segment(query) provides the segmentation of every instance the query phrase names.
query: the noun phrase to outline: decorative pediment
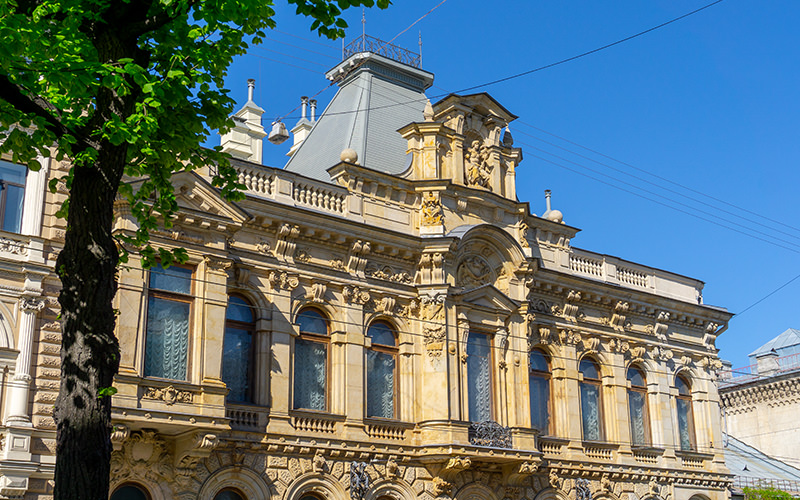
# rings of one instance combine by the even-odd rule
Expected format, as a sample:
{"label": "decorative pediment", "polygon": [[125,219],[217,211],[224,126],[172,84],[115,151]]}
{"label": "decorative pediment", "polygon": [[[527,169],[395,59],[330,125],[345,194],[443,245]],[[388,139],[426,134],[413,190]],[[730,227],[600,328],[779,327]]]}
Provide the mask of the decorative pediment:
{"label": "decorative pediment", "polygon": [[217,190],[207,181],[194,172],[181,172],[173,176],[172,181],[175,191],[177,203],[180,207],[180,212],[184,214],[201,214],[210,219],[227,221],[228,224],[240,225],[250,218],[249,214],[237,205],[222,198]]}
{"label": "decorative pediment", "polygon": [[517,311],[521,303],[510,298],[491,284],[487,284],[471,290],[455,295],[462,303],[466,303],[478,308],[489,310],[496,313],[505,313],[505,315],[511,314]]}

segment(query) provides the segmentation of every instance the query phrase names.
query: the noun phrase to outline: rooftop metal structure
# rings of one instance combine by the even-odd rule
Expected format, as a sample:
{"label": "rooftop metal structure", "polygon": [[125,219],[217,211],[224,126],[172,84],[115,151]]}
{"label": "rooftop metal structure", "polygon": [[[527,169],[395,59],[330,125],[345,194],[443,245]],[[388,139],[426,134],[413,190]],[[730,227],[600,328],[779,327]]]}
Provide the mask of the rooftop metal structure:
{"label": "rooftop metal structure", "polygon": [[421,68],[421,55],[371,36],[363,34],[344,47],[343,52],[343,60],[353,55],[364,52],[369,52],[383,56],[387,58],[415,68]]}

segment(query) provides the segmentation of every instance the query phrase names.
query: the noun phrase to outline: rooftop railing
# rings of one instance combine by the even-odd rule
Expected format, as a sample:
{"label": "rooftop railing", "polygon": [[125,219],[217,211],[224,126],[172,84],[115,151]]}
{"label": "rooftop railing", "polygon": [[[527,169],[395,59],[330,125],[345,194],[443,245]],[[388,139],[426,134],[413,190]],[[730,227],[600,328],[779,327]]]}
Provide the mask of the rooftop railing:
{"label": "rooftop railing", "polygon": [[417,68],[421,68],[421,56],[411,51],[389,43],[368,35],[364,34],[351,42],[343,49],[343,58],[345,59],[355,54],[363,52],[371,52],[388,58],[401,63]]}

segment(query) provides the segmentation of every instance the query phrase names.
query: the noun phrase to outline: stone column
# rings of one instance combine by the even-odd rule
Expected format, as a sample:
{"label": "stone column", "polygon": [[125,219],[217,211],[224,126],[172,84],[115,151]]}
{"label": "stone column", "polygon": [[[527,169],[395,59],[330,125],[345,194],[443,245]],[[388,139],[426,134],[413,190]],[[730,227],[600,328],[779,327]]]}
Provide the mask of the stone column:
{"label": "stone column", "polygon": [[44,308],[45,302],[41,297],[24,297],[20,298],[19,306],[21,313],[19,319],[19,334],[17,346],[19,351],[16,363],[16,370],[11,383],[9,394],[9,408],[7,414],[6,424],[10,426],[32,427],[28,411],[31,364],[34,328],[37,314]]}

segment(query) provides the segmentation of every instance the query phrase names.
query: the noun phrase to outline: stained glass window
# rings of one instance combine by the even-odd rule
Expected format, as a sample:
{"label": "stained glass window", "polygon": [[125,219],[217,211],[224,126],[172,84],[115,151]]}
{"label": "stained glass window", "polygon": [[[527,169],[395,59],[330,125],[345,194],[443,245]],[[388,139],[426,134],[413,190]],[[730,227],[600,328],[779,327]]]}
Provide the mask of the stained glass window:
{"label": "stained glass window", "polygon": [[145,352],[144,375],[177,380],[187,380],[187,375],[190,315],[192,302],[191,291],[192,270],[175,266],[164,268],[159,264],[150,270],[150,275]]}
{"label": "stained glass window", "polygon": [[687,380],[680,376],[676,378],[676,386],[678,393],[676,400],[676,406],[678,421],[679,444],[681,450],[695,450],[695,435],[693,418],[691,388]]}
{"label": "stained glass window", "polygon": [[27,167],[11,163],[4,161],[0,161],[0,229],[10,232],[19,233],[21,229],[22,215]]}
{"label": "stained glass window", "polygon": [[395,332],[389,324],[382,322],[376,322],[371,324],[367,331],[367,336],[371,339],[372,347],[367,350],[366,359],[367,385],[367,417],[395,418],[396,364],[397,353]]}
{"label": "stained glass window", "polygon": [[628,392],[628,397],[629,415],[631,434],[631,441],[633,445],[648,445],[650,441],[650,434],[648,413],[647,406],[647,392],[644,375],[641,370],[635,367],[629,367],[627,374],[627,379],[630,385]]}
{"label": "stained glass window", "polygon": [[296,320],[299,326],[300,334],[295,340],[294,367],[294,389],[293,408],[298,409],[304,409],[322,411],[327,411],[327,373],[329,332],[327,319],[315,309],[305,309],[297,315]]}
{"label": "stained glass window", "polygon": [[480,422],[492,420],[492,405],[491,372],[490,368],[491,354],[490,337],[486,334],[475,332],[469,332],[467,346],[467,373],[468,415],[469,420],[473,422]]}
{"label": "stained glass window", "polygon": [[538,350],[534,350],[530,352],[529,361],[529,384],[531,416],[531,423],[532,427],[539,430],[542,435],[549,435],[550,407],[550,368],[548,360],[544,353]]}
{"label": "stained glass window", "polygon": [[255,327],[252,306],[243,299],[236,296],[230,296],[226,313],[226,322],[223,349],[223,361],[222,378],[229,390],[227,401],[248,402],[253,402],[251,377],[252,379],[253,350],[252,337]]}
{"label": "stained glass window", "polygon": [[580,383],[580,392],[581,412],[583,439],[589,441],[602,441],[604,438],[604,432],[602,419],[601,394],[601,386],[600,373],[597,364],[590,359],[586,358],[580,362],[579,368],[579,372],[583,375],[583,379]]}

